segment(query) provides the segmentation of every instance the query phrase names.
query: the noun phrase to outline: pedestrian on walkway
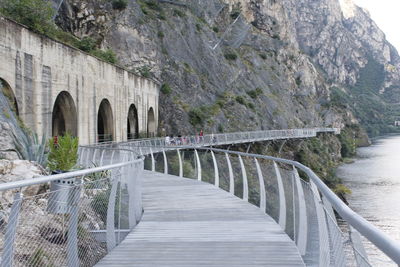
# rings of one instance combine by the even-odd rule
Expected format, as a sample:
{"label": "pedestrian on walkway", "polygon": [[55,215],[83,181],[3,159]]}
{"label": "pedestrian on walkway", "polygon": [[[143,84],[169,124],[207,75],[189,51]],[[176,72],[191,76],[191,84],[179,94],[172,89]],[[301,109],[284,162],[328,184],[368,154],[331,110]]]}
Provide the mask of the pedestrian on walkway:
{"label": "pedestrian on walkway", "polygon": [[204,141],[203,137],[204,133],[203,135],[203,130],[201,129],[199,134],[200,142],[202,143]]}

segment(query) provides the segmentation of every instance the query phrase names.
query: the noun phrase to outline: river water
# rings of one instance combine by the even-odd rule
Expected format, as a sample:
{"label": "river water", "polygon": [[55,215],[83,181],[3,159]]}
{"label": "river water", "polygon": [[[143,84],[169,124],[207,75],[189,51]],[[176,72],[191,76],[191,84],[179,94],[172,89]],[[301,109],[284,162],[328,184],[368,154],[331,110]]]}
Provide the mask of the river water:
{"label": "river water", "polygon": [[[390,136],[376,139],[370,147],[359,148],[357,151],[357,157],[353,163],[344,165],[338,168],[337,175],[343,179],[344,184],[352,190],[352,194],[347,197],[351,208],[394,239],[400,241],[400,136]],[[366,244],[366,249],[372,266],[397,266],[391,264],[387,257],[383,255],[370,244]]]}

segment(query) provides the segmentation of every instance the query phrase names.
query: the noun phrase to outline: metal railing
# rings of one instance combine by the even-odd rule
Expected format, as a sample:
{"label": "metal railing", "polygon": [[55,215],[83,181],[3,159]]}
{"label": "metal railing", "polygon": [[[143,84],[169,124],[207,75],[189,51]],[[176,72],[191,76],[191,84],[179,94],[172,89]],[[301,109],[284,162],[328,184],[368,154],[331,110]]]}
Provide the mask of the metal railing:
{"label": "metal railing", "polygon": [[[257,206],[275,220],[296,244],[307,266],[370,266],[363,244],[362,236],[391,258],[395,263],[400,264],[400,244],[394,241],[349,208],[307,167],[294,161],[267,156],[231,151],[207,147],[212,146],[280,139],[313,137],[320,133],[341,133],[337,128],[313,128],[235,133],[182,137],[166,144],[166,138],[145,139],[119,143],[112,143],[79,147],[79,165],[86,169],[67,173],[8,183],[0,185],[1,199],[0,230],[1,266],[45,266],[49,265],[78,266],[92,266],[124,239],[140,219],[142,214],[141,179],[143,169],[195,179],[213,184]],[[336,218],[342,219],[346,224],[339,225]]]}
{"label": "metal railing", "polygon": [[113,248],[120,243],[139,221],[142,215],[141,194],[141,178],[143,170],[143,157],[138,159],[132,151],[92,148],[87,148],[79,151],[79,161],[81,166],[88,169],[74,171],[60,174],[0,184],[1,199],[0,240],[1,266],[92,266],[108,253]]}
{"label": "metal railing", "polygon": [[120,142],[109,142],[92,145],[88,147],[97,146],[127,145],[129,148],[152,146],[153,147],[161,147],[181,145],[202,146],[208,146],[225,145],[272,140],[287,139],[306,138],[315,137],[319,133],[329,133],[340,134],[340,128],[305,128],[303,129],[268,130],[260,131],[234,132],[232,133],[206,134],[203,136],[195,135],[187,136],[173,137],[172,139],[165,137],[137,139]]}
{"label": "metal railing", "polygon": [[[152,171],[156,171],[211,183],[255,205],[274,218],[277,222],[295,242],[307,266],[371,266],[361,240],[361,235],[383,252],[396,264],[400,264],[400,243],[393,240],[366,220],[353,211],[328,188],[311,169],[297,162],[289,160],[267,156],[211,148],[182,146],[174,147],[140,147],[141,152],[146,155],[145,168]],[[337,222],[337,217],[345,221],[340,227]],[[346,249],[349,245],[353,253],[349,254]],[[125,144],[123,147],[130,147]]]}

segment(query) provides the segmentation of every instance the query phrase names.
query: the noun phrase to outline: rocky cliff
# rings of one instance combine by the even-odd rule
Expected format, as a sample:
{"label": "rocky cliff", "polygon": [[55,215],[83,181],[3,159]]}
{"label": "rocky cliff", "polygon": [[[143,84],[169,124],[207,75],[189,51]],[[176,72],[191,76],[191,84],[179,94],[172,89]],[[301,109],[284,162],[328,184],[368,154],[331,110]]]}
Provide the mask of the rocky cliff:
{"label": "rocky cliff", "polygon": [[127,68],[160,81],[163,85],[161,99],[161,131],[174,134],[191,132],[203,128],[209,132],[320,126],[341,126],[362,123],[372,135],[395,130],[387,126],[393,122],[396,110],[392,104],[399,102],[400,67],[398,53],[386,40],[384,35],[365,11],[348,0],[301,0],[253,0],[249,1],[231,0],[211,0],[163,1],[145,0],[131,1],[126,8],[112,8],[115,1],[65,0],[56,21],[60,27],[79,37],[92,37],[100,47],[113,49],[118,56],[119,63]]}

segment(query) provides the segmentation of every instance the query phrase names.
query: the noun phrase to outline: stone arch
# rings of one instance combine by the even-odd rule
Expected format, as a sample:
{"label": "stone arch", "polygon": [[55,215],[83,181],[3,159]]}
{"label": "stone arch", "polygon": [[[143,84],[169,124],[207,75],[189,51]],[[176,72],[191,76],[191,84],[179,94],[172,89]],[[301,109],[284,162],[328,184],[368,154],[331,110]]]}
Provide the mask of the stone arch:
{"label": "stone arch", "polygon": [[100,104],[98,111],[97,122],[97,126],[98,142],[104,142],[113,141],[114,133],[114,127],[113,114],[110,102],[106,99],[103,99]]}
{"label": "stone arch", "polygon": [[148,137],[154,137],[156,133],[156,127],[155,116],[153,108],[152,107],[148,110],[147,123],[147,131]]}
{"label": "stone arch", "polygon": [[67,91],[62,91],[57,97],[54,104],[52,114],[52,136],[58,136],[63,135],[68,132],[70,134],[76,137],[78,133],[77,130],[77,113],[74,101],[71,95]]}
{"label": "stone arch", "polygon": [[0,89],[2,92],[7,98],[10,104],[10,106],[18,117],[19,113],[19,112],[17,100],[13,91],[11,87],[8,82],[7,83],[4,79],[0,78]]}
{"label": "stone arch", "polygon": [[134,104],[131,104],[128,112],[127,123],[127,139],[133,139],[138,138],[139,133],[138,114],[137,110]]}

